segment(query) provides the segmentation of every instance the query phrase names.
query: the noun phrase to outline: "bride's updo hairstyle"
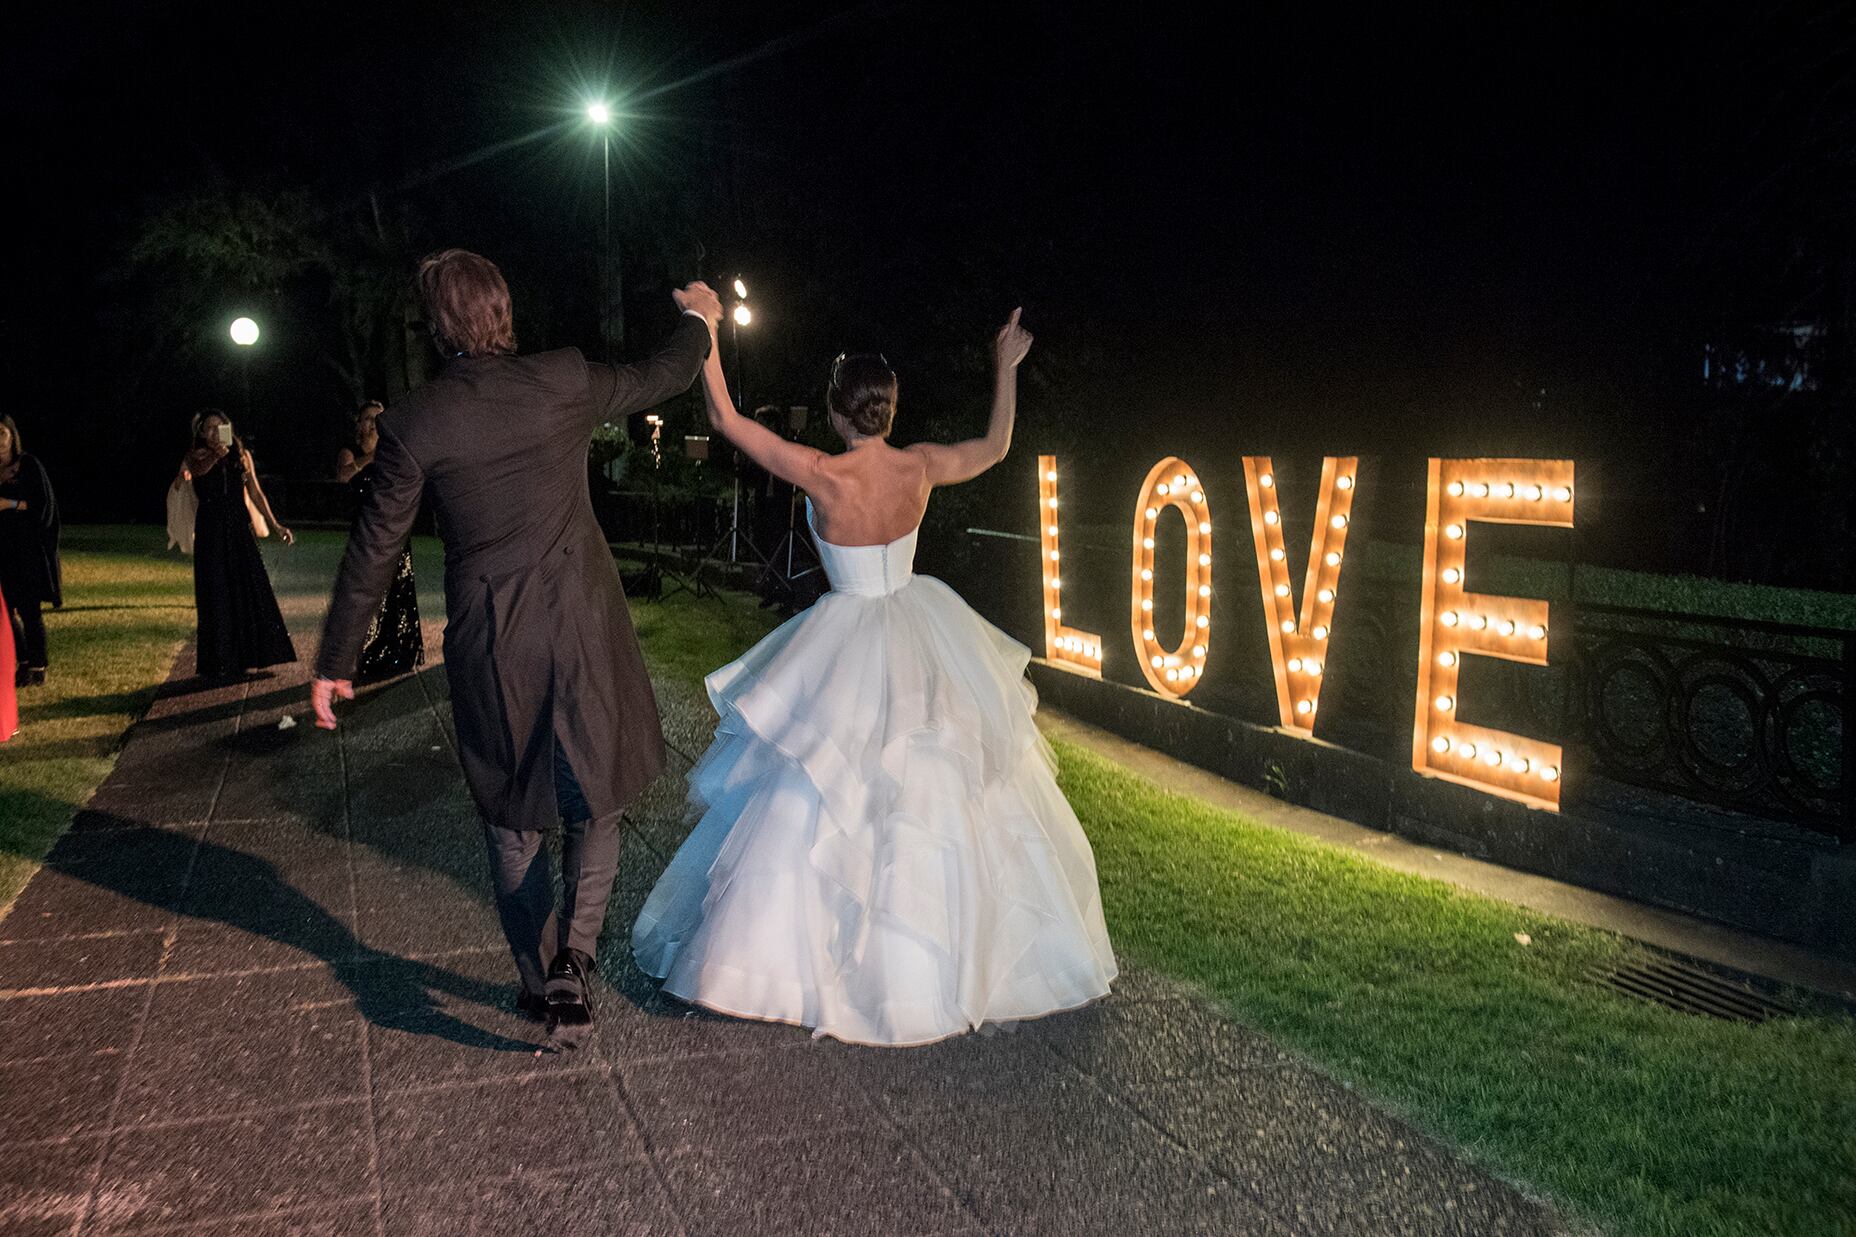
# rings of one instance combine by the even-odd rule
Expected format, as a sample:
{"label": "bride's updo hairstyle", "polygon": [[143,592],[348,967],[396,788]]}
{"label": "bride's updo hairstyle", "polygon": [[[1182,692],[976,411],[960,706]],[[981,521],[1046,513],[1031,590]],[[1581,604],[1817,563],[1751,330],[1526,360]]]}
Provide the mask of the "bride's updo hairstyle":
{"label": "bride's updo hairstyle", "polygon": [[898,389],[897,377],[882,357],[876,354],[840,355],[833,366],[828,392],[828,407],[858,434],[869,437],[886,437],[890,431],[895,414]]}

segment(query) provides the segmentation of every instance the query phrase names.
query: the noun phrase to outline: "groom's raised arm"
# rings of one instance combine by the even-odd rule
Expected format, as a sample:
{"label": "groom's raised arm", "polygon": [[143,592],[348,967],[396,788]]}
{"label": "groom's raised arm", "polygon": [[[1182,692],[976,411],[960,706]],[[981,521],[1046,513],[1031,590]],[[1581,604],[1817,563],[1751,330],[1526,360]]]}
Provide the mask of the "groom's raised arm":
{"label": "groom's raised arm", "polygon": [[711,332],[705,320],[696,313],[685,312],[666,344],[651,357],[635,365],[619,366],[588,362],[588,371],[594,423],[614,421],[659,404],[689,388],[700,370],[711,345]]}
{"label": "groom's raised arm", "polygon": [[370,623],[379,608],[418,513],[424,486],[424,471],[382,417],[374,463],[376,480],[354,524],[332,593],[315,666],[318,677],[339,680],[352,677]]}

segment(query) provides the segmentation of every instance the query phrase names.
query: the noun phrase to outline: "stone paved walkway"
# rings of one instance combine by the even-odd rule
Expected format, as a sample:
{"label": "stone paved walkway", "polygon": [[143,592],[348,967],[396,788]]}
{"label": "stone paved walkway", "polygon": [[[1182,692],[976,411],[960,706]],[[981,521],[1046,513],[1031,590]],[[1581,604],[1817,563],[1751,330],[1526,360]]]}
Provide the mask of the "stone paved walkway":
{"label": "stone paved walkway", "polygon": [[628,926],[680,835],[682,773],[708,740],[709,709],[693,692],[661,684],[674,767],[636,811],[600,957],[606,983],[595,1045],[570,1057],[536,1057],[537,1028],[511,1013],[512,974],[488,897],[485,859],[454,751],[442,668],[367,695],[332,736],[304,721],[302,670],[214,691],[178,677],[128,737],[119,766],[0,926],[0,1234],[82,1234],[153,1230],[304,1234],[929,1233],[1540,1234],[1564,1231],[1558,1219],[1167,981],[1134,970],[1101,1005],[1017,1029],[903,1052],[854,1049],[789,1028],[712,1018],[660,997],[628,961]]}

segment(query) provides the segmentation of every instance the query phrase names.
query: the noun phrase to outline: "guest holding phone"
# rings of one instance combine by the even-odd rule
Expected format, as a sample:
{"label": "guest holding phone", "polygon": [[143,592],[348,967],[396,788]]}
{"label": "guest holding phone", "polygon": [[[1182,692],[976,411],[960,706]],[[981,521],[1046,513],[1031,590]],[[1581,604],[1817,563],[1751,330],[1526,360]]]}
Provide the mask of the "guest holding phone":
{"label": "guest holding phone", "polygon": [[43,684],[48,668],[47,642],[41,608],[48,603],[55,608],[62,606],[59,514],[49,477],[39,459],[24,452],[17,425],[10,416],[0,416],[0,592],[5,598],[4,613],[13,638],[18,665],[11,682],[20,687]]}
{"label": "guest holding phone", "polygon": [[192,485],[198,504],[194,535],[194,577],[198,627],[197,672],[203,678],[227,680],[252,670],[296,661],[296,654],[282,618],[254,534],[254,524],[269,524],[286,545],[294,543],[293,533],[278,521],[259,482],[251,454],[235,435],[229,418],[217,409],[205,409],[193,419],[193,444],[184,458],[174,485]]}

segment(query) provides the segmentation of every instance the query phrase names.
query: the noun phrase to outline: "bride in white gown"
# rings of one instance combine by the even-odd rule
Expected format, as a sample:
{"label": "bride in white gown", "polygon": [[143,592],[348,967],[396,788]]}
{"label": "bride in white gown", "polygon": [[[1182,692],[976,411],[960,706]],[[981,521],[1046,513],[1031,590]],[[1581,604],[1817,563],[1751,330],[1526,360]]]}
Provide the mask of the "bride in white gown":
{"label": "bride in white gown", "polygon": [[1036,695],[1024,676],[1029,651],[980,617],[941,581],[911,573],[916,537],[931,489],[975,478],[1007,454],[1015,415],[1016,369],[1032,343],[1015,310],[995,340],[995,390],[988,434],[965,442],[893,448],[886,440],[895,409],[896,377],[879,356],[839,357],[829,388],[830,419],[848,448],[835,455],[786,441],[736,412],[713,347],[702,378],[711,424],[757,464],[808,492],[807,513],[832,591],[705,681],[720,720],[713,743],[688,776],[692,813],[701,817],[653,890],[632,932],[635,958],[670,994],[728,1014],[800,1024],[850,1043],[901,1047],[932,1042],[990,1022],[1028,1019],[1104,997],[1118,971],[1104,925],[1092,849],[1053,777],[1053,755],[1032,721]]}

